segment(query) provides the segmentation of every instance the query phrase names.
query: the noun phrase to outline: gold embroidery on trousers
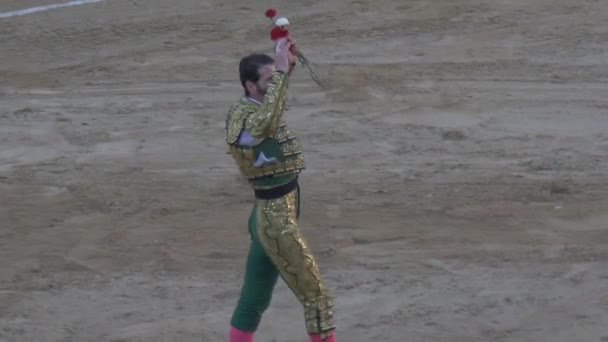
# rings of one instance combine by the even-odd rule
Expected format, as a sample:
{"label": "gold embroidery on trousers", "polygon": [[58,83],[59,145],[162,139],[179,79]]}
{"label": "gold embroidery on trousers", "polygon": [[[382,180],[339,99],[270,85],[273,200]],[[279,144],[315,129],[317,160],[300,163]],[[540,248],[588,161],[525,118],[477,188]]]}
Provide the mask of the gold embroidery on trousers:
{"label": "gold embroidery on trousers", "polygon": [[314,334],[321,334],[322,338],[327,337],[334,328],[333,315],[333,304],[332,299],[323,283],[318,266],[305,240],[299,230],[297,216],[298,195],[296,190],[280,198],[269,200],[256,200],[258,236],[264,249],[280,272],[281,276],[297,298],[303,304],[307,331]]}

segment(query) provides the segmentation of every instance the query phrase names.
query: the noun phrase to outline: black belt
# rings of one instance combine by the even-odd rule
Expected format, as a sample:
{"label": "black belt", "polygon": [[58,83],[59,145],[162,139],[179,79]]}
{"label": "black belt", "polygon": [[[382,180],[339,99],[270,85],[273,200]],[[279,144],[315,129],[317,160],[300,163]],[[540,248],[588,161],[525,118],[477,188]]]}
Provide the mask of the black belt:
{"label": "black belt", "polygon": [[282,197],[299,188],[298,185],[298,178],[296,177],[291,181],[283,185],[274,188],[268,189],[255,189],[254,192],[256,198],[265,200],[269,200],[278,198]]}

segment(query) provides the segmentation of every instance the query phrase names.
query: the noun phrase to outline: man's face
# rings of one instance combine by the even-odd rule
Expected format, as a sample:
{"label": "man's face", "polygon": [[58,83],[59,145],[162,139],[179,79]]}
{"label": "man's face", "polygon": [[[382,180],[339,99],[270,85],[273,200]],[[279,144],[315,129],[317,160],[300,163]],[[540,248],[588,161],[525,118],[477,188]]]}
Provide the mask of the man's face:
{"label": "man's face", "polygon": [[274,64],[270,64],[260,67],[258,70],[260,77],[258,81],[255,85],[256,90],[259,95],[264,96],[268,90],[270,82],[272,78],[273,72],[277,70]]}

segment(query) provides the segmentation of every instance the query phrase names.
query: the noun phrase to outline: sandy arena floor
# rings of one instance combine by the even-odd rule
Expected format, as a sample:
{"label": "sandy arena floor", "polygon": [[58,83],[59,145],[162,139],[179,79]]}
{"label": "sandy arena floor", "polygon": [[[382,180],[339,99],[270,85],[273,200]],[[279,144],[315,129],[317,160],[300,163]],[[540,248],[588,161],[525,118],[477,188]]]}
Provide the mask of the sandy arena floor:
{"label": "sandy arena floor", "polygon": [[[608,342],[608,7],[607,0],[460,0],[290,1],[178,0],[112,0],[0,20],[0,342],[166,342],[225,342],[229,319],[239,292],[248,245],[247,222],[253,194],[239,177],[224,145],[225,111],[241,94],[237,71],[238,59],[251,51],[269,51],[267,7],[275,6],[291,19],[294,36],[329,84],[328,91],[319,90],[301,67],[293,78],[287,120],[304,144],[308,168],[302,175],[302,225],[335,297],[339,342],[539,342]],[[255,342],[306,342],[302,310],[285,285],[281,282]],[[1,1],[0,12],[59,2],[37,0]]]}

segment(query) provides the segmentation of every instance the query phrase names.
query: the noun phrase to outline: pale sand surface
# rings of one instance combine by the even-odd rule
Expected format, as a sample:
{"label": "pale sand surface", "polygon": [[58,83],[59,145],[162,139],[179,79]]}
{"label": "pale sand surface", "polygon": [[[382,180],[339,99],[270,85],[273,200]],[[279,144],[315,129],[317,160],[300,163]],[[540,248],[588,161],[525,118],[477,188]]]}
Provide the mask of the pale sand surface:
{"label": "pale sand surface", "polygon": [[[117,341],[225,342],[228,322],[239,292],[248,245],[247,222],[253,196],[226,153],[223,126],[227,109],[241,94],[237,71],[238,59],[251,51],[269,51],[268,22],[263,13],[268,6],[275,6],[290,19],[301,48],[328,82],[329,90],[320,91],[301,68],[293,77],[287,121],[303,141],[308,167],[301,177],[303,201],[301,224],[336,300],[338,341],[445,342],[495,341],[600,342],[608,340],[608,2],[553,0],[318,1],[270,2],[183,0],[112,0],[0,20],[0,342]],[[285,285],[281,282],[255,342],[306,342],[302,310]],[[2,1],[1,12],[58,1]]]}

